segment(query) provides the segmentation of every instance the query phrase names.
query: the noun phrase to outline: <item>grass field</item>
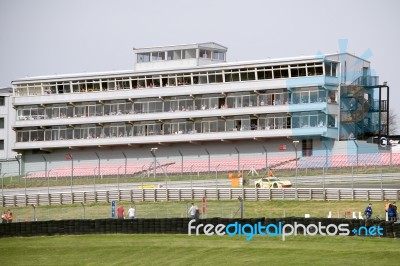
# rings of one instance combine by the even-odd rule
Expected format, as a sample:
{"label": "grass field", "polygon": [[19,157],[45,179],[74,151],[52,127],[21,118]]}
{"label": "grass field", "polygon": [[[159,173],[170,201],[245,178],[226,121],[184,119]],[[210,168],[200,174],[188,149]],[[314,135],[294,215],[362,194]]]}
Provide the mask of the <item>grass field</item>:
{"label": "grass field", "polygon": [[250,241],[246,241],[244,237],[214,236],[162,235],[136,235],[114,234],[112,235],[58,236],[46,237],[12,238],[3,238],[0,242],[0,265],[7,265],[398,265],[400,260],[398,251],[400,246],[399,239],[352,237],[292,236],[283,241],[278,237],[263,237],[259,236]]}
{"label": "grass field", "polygon": [[[305,213],[309,214],[313,217],[327,217],[329,210],[334,218],[343,218],[346,211],[355,212],[363,212],[368,202],[362,201],[289,201],[246,201],[244,204],[244,217],[250,218],[265,217],[274,218],[294,216],[303,218]],[[36,220],[84,219],[90,219],[111,218],[111,208],[110,203],[94,203],[92,204],[85,204],[85,210],[81,204],[65,205],[41,206],[36,206]],[[168,202],[135,202],[138,218],[160,218],[183,217],[187,217],[187,211],[190,206],[191,201],[170,201]],[[222,217],[226,218],[239,217],[240,213],[238,210],[240,205],[239,201],[207,201],[207,211],[204,217]],[[16,221],[32,221],[34,214],[32,206],[27,207],[11,208]],[[374,217],[378,215],[384,219],[384,202],[373,202]],[[126,211],[132,203],[128,202],[119,202],[118,204],[124,206]],[[198,205],[201,209],[201,202],[194,202]],[[0,211],[8,209],[7,207],[2,207]]]}

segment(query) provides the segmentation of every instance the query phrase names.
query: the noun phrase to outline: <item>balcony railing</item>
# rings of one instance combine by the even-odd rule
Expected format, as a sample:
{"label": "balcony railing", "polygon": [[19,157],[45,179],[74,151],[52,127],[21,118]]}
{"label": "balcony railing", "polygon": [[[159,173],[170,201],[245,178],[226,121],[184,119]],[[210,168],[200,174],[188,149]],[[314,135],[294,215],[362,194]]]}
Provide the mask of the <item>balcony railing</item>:
{"label": "balcony railing", "polygon": [[352,85],[365,86],[369,86],[373,87],[374,86],[378,86],[379,82],[379,76],[361,76],[356,79],[356,80],[352,82]]}
{"label": "balcony railing", "polygon": [[[379,110],[379,100],[375,100],[370,107],[370,111],[374,111],[378,112]],[[387,112],[387,100],[381,100],[381,112]]]}

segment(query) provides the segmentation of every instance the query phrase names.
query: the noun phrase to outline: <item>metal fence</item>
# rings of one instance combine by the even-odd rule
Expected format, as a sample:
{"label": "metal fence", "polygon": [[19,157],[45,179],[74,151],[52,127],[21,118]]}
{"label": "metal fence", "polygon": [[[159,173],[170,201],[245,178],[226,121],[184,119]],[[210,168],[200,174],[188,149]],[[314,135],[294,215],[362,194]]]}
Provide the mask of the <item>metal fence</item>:
{"label": "metal fence", "polygon": [[216,172],[241,171],[266,172],[270,167],[277,171],[284,171],[291,170],[299,174],[317,169],[328,173],[343,168],[361,170],[367,167],[382,167],[389,168],[400,166],[400,153],[388,146],[384,148],[364,141],[350,140],[338,142],[323,141],[311,149],[303,149],[299,141],[288,142],[280,145],[270,144],[248,147],[242,145],[227,147],[222,151],[217,152],[204,148],[193,148],[189,151],[182,151],[178,149],[170,148],[166,151],[151,149],[150,151],[143,148],[135,153],[123,152],[90,152],[73,154],[69,152],[65,159],[61,154],[41,155],[33,155],[25,160],[18,159],[18,164],[13,161],[14,167],[4,167],[0,175],[11,176],[22,176],[28,178],[59,178],[92,177],[117,176],[121,177],[132,176],[156,176],[204,174],[211,175]]}
{"label": "metal fence", "polygon": [[245,200],[252,201],[283,200],[351,200],[380,201],[388,199],[397,201],[400,197],[400,189],[382,189],[330,188],[297,188],[275,189],[249,188],[172,188],[168,189],[162,188],[160,189],[141,189],[121,190],[66,192],[59,192],[31,194],[25,194],[3,195],[0,201],[1,206],[5,207],[53,205],[59,205],[79,203],[101,203],[115,201],[138,202],[181,201],[200,200],[204,197],[210,200],[236,200],[240,197]]}

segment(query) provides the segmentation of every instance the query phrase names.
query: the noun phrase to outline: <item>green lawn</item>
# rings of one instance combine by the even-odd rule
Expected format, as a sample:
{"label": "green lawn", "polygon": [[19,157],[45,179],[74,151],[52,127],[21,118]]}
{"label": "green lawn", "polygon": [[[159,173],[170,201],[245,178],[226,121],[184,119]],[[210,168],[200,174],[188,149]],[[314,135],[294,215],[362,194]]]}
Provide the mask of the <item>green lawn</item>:
{"label": "green lawn", "polygon": [[263,237],[259,236],[250,241],[246,241],[244,237],[214,236],[162,235],[136,235],[115,234],[111,235],[58,236],[48,237],[6,238],[0,240],[0,265],[7,265],[398,265],[398,252],[400,241],[396,239],[354,237],[291,236],[285,242],[278,237]]}

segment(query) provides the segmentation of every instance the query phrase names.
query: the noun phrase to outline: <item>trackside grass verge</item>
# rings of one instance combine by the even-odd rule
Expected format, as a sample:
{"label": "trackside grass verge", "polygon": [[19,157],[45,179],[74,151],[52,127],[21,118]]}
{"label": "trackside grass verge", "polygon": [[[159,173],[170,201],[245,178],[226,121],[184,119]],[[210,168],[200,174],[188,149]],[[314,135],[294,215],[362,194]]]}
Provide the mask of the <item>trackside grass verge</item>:
{"label": "trackside grass verge", "polygon": [[3,238],[0,244],[0,263],[6,265],[350,265],[393,265],[398,264],[398,256],[399,240],[378,238],[354,237],[291,236],[284,242],[278,237],[266,237],[258,236],[247,242],[244,237],[214,236],[160,235],[115,235],[55,236],[49,237]]}
{"label": "trackside grass verge", "polygon": [[[296,201],[281,200],[277,201],[244,201],[244,218],[250,218],[265,217],[269,218],[292,217],[304,217],[305,214],[310,214],[311,217],[327,217],[330,211],[333,218],[343,218],[350,212],[351,216],[354,211],[358,217],[359,212],[363,213],[369,202],[363,201]],[[111,218],[111,203],[92,203],[83,205],[79,204],[66,205],[36,206],[34,210],[32,206],[10,208],[14,216],[14,221],[33,221],[35,216],[37,221],[50,220],[75,219],[98,219]],[[136,207],[136,218],[182,218],[187,217],[188,208],[190,207],[192,201],[168,201],[166,202],[118,202],[117,205],[123,205],[126,213],[130,205],[134,204]],[[241,217],[239,209],[240,205],[240,201],[213,201],[209,200],[207,203],[206,213],[200,215],[204,218],[218,217],[227,218]],[[384,202],[372,202],[373,212],[373,217],[379,216],[381,219],[385,219]],[[199,201],[193,201],[202,210],[202,203]],[[1,207],[1,213],[9,207]]]}

